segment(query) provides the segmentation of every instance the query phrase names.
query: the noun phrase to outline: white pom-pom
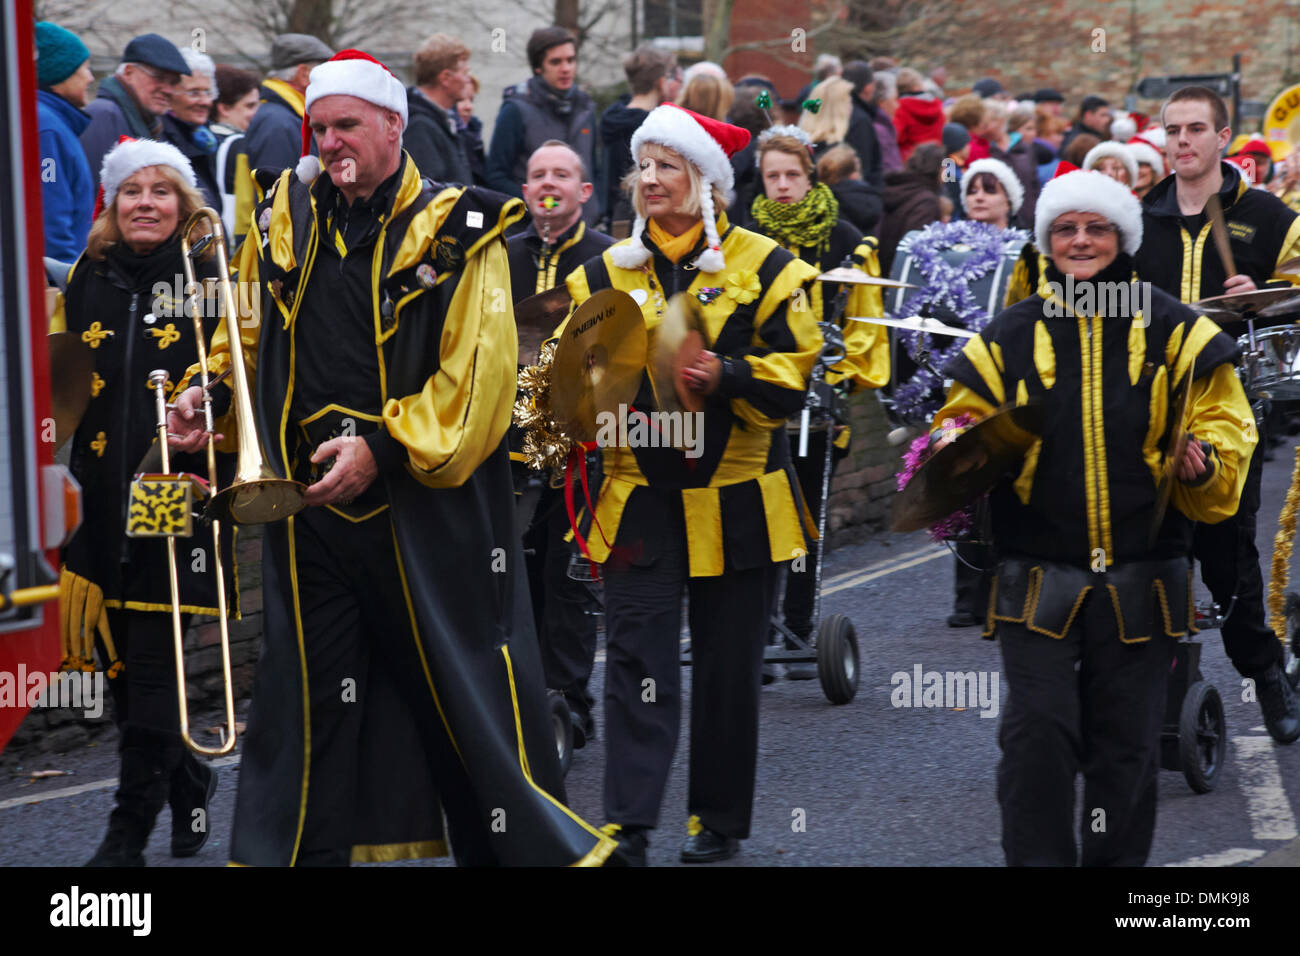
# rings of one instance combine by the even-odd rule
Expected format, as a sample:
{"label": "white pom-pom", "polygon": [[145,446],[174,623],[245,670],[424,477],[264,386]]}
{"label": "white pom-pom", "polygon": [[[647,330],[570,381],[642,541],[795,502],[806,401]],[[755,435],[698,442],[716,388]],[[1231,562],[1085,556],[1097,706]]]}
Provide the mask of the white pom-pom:
{"label": "white pom-pom", "polygon": [[611,259],[616,266],[625,269],[636,269],[648,262],[651,257],[651,253],[641,242],[639,237],[634,237],[632,241],[626,245],[618,245],[610,250]]}
{"label": "white pom-pom", "polygon": [[725,260],[720,248],[708,248],[697,257],[695,264],[700,271],[709,273],[720,272],[725,268]]}
{"label": "white pom-pom", "polygon": [[298,178],[305,184],[311,184],[318,176],[321,171],[321,165],[319,160],[316,156],[309,154],[300,158],[295,167],[295,172]]}

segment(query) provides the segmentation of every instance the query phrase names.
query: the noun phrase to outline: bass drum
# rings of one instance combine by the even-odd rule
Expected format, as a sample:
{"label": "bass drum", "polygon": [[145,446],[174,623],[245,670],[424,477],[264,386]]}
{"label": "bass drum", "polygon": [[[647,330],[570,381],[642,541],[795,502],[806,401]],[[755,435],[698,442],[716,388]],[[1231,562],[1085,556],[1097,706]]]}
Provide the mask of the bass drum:
{"label": "bass drum", "polygon": [[1242,356],[1240,374],[1246,392],[1253,397],[1260,392],[1275,401],[1300,400],[1300,329],[1285,326],[1262,329],[1255,333],[1256,349],[1251,352],[1249,335],[1239,336],[1238,343]]}

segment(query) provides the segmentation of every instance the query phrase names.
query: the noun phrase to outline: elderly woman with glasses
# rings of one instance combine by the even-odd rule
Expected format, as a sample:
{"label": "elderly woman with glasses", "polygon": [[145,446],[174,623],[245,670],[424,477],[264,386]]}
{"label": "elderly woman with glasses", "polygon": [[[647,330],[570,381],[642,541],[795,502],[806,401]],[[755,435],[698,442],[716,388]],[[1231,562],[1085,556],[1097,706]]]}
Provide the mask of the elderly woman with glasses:
{"label": "elderly woman with glasses", "polygon": [[162,116],[163,138],[179,149],[193,169],[206,206],[222,211],[221,192],[215,168],[215,156],[218,144],[217,135],[207,126],[212,106],[218,94],[215,65],[210,56],[186,46],[179,51],[192,72],[181,77],[172,94],[168,112]]}
{"label": "elderly woman with glasses", "polygon": [[[1192,629],[1189,559],[1193,522],[1218,522],[1236,511],[1255,437],[1242,423],[1254,421],[1234,368],[1235,343],[1214,324],[1159,290],[1136,284],[1132,265],[1144,231],[1140,203],[1126,187],[1099,172],[1077,171],[1049,181],[1036,205],[1035,236],[1049,259],[1036,294],[999,314],[946,369],[954,382],[930,437],[937,448],[960,433],[944,422],[984,418],[1004,404],[1038,404],[1043,428],[1020,462],[988,495],[993,539],[998,561],[986,635],[1000,640],[1009,695],[1002,716],[998,785],[1005,855],[1008,865],[1144,865],[1155,828],[1159,741],[1174,643]],[[1184,450],[1168,462],[1165,453],[1178,431],[1189,433]],[[1075,780],[1084,776],[1082,819],[1074,821]],[[1162,488],[1171,488],[1167,509],[1161,510]],[[1186,413],[1177,417],[1185,389]]]}

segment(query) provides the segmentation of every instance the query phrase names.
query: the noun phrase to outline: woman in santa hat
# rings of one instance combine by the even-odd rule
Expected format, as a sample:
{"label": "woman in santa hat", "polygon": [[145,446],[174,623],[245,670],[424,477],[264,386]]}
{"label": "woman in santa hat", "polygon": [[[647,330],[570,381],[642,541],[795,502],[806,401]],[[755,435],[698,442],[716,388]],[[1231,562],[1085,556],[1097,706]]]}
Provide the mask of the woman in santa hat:
{"label": "woman in santa hat", "polygon": [[[70,273],[67,292],[53,318],[50,330],[74,332],[89,346],[94,362],[92,396],[71,443],[71,469],[83,489],[86,520],[64,550],[59,583],[67,668],[94,669],[89,647],[95,644],[108,675],[120,737],[120,779],[108,831],[90,866],[144,866],[143,850],[163,803],[172,804],[172,856],[193,856],[207,839],[207,825],[193,829],[195,809],[205,807],[216,787],[216,774],[185,748],[180,737],[167,553],[163,540],[126,537],[127,500],[133,475],[158,436],[151,371],[164,370],[169,401],[197,358],[194,321],[183,309],[181,231],[191,214],[204,205],[191,164],[173,145],[143,139],[122,142],[105,155],[101,172],[102,208],[89,232],[87,248]],[[211,536],[196,529],[192,540],[178,539],[181,625],[184,632],[192,614],[218,615],[214,568],[189,556],[212,548]],[[200,438],[172,445],[171,470],[209,475]],[[229,529],[221,546],[227,582],[233,582]],[[204,335],[210,340],[218,322],[217,308],[205,309]],[[218,455],[223,487],[234,473],[228,456]],[[200,278],[217,274],[211,258],[195,267]]]}
{"label": "woman in santa hat", "polygon": [[[817,271],[768,238],[730,224],[725,214],[734,181],[729,155],[746,146],[748,132],[667,103],[652,111],[630,140],[635,168],[626,179],[635,212],[633,234],[574,271],[566,282],[577,305],[604,288],[621,289],[638,302],[653,344],[673,295],[686,294],[699,306],[705,351],[682,372],[676,387],[694,394],[704,409],[695,415],[696,448],[603,447],[604,479],[586,547],[602,567],[607,611],[605,831],[619,839],[627,856],[644,859],[649,831],[656,826],[680,725],[680,637],[682,594],[688,594],[693,663],[687,838],[680,857],[688,863],[728,859],[749,834],[757,756],[760,669],[769,629],[768,597],[777,565],[807,553],[812,530],[783,441],[773,441],[773,431],[802,408],[808,381],[823,342],[809,298]],[[649,375],[643,376],[634,409],[657,407]]]}

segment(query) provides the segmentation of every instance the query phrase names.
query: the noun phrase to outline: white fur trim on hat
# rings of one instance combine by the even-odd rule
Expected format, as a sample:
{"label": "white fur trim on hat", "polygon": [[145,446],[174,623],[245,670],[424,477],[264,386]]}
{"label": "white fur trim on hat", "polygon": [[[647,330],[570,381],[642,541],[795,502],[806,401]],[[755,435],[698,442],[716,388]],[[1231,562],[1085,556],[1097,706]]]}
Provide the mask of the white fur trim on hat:
{"label": "white fur trim on hat", "polygon": [[640,147],[647,143],[654,143],[673,150],[695,165],[705,180],[719,187],[730,198],[734,184],[734,172],[730,161],[720,144],[682,109],[668,105],[662,105],[652,110],[630,139],[633,163],[638,162]]}
{"label": "white fur trim on hat", "polygon": [[1133,257],[1141,244],[1143,232],[1141,204],[1131,190],[1112,178],[1094,170],[1078,170],[1051,179],[1045,184],[1035,206],[1035,237],[1039,251],[1046,255],[1050,253],[1050,227],[1059,216],[1072,212],[1093,212],[1105,217],[1119,228],[1123,251]]}
{"label": "white fur trim on hat", "polygon": [[174,168],[191,187],[198,189],[195,173],[187,158],[174,146],[168,143],[150,140],[133,140],[120,143],[111,149],[104,157],[99,178],[104,192],[104,208],[111,206],[122,183],[143,168],[162,165]]}
{"label": "white fur trim on hat", "polygon": [[1081,170],[1092,170],[1101,159],[1107,157],[1115,158],[1123,164],[1129,175],[1129,184],[1130,188],[1136,185],[1138,177],[1137,160],[1126,144],[1118,142],[1106,141],[1096,145],[1086,153]]}
{"label": "white fur trim on hat", "polygon": [[1164,128],[1158,125],[1152,125],[1138,134],[1141,138],[1150,142],[1159,150],[1165,150],[1167,137]]}
{"label": "white fur trim on hat", "polygon": [[756,168],[760,163],[763,144],[776,136],[786,136],[796,140],[809,149],[814,145],[810,135],[800,127],[786,124],[773,126],[763,131],[758,137],[758,147],[755,153],[755,162]]}
{"label": "white fur trim on hat", "polygon": [[1009,218],[1015,216],[1023,205],[1024,193],[1023,187],[1018,178],[1008,165],[999,160],[991,158],[982,158],[971,163],[963,173],[963,183],[961,197],[963,209],[969,215],[967,200],[969,186],[975,176],[981,173],[991,173],[1001,185],[1006,193],[1009,201]]}
{"label": "white fur trim on hat", "polygon": [[1156,181],[1165,177],[1164,157],[1156,147],[1141,139],[1130,140],[1126,145],[1137,164],[1149,165],[1153,170]]}
{"label": "white fur trim on hat", "polygon": [[309,113],[314,102],[329,95],[345,95],[354,96],[380,107],[392,110],[400,116],[404,131],[408,121],[408,100],[405,88],[395,76],[378,63],[359,59],[333,59],[320,64],[310,71],[309,82],[305,95],[305,111]]}

